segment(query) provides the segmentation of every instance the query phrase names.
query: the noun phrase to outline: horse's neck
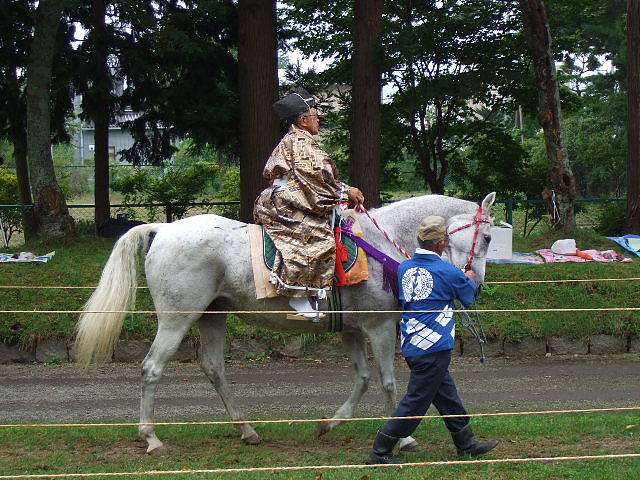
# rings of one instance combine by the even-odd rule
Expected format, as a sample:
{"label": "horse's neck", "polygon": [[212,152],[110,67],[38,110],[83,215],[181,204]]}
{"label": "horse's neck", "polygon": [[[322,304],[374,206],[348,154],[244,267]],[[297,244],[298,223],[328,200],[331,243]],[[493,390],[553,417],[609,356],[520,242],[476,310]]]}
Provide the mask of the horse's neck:
{"label": "horse's neck", "polygon": [[[378,223],[381,229],[385,230],[389,236],[404,248],[409,254],[413,253],[417,245],[416,235],[419,224],[428,215],[438,215],[448,218],[455,215],[464,214],[472,214],[477,211],[478,205],[472,202],[455,198],[438,195],[427,195],[396,202],[380,208],[372,209],[369,213]],[[361,213],[358,218],[365,238],[368,242],[385,253],[394,252],[394,258],[404,258],[392,244],[365,214]]]}

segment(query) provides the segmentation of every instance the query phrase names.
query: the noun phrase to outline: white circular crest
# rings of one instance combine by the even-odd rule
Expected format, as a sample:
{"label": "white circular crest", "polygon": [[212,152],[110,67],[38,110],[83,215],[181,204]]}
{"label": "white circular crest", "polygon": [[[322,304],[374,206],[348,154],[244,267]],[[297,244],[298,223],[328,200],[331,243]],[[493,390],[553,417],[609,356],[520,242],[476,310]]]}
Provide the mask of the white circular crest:
{"label": "white circular crest", "polygon": [[423,300],[428,298],[433,288],[433,279],[430,273],[426,269],[417,267],[412,267],[405,272],[402,278],[402,285],[405,301],[410,301]]}

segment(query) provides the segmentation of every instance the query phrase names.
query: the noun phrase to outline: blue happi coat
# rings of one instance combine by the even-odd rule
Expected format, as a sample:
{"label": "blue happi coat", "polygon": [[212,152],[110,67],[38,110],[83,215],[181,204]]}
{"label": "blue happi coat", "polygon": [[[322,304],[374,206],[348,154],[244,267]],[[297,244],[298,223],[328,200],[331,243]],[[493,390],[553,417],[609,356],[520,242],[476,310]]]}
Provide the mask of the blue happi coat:
{"label": "blue happi coat", "polygon": [[[400,325],[402,352],[407,357],[453,349],[455,336],[454,299],[459,300],[466,308],[473,303],[476,284],[474,280],[468,277],[458,268],[446,262],[435,252],[418,248],[414,257],[401,263],[398,270],[399,296],[404,312]],[[443,310],[443,312],[423,313],[411,312],[417,310]]]}

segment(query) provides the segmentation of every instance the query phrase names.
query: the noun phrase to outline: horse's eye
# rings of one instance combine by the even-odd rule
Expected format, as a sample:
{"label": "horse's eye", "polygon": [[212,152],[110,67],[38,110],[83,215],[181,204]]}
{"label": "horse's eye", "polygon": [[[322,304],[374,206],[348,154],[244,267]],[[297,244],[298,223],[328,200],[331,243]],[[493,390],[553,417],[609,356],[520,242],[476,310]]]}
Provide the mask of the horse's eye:
{"label": "horse's eye", "polygon": [[490,243],[491,239],[491,235],[489,234],[485,234],[484,237],[485,242],[488,244]]}

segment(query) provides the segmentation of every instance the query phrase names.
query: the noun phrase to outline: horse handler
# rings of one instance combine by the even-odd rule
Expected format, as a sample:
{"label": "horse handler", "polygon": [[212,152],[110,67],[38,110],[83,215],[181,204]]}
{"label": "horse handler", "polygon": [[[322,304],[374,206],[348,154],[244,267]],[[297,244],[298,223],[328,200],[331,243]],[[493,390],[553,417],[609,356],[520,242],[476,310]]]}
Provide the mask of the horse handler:
{"label": "horse handler", "polygon": [[[474,437],[466,411],[458,395],[454,381],[449,372],[449,368],[455,335],[454,300],[458,299],[466,308],[473,303],[476,286],[476,277],[473,271],[463,272],[458,268],[442,260],[441,256],[448,243],[445,219],[439,216],[428,216],[421,222],[418,232],[418,245],[414,257],[403,262],[399,267],[398,273],[400,297],[404,313],[400,324],[402,352],[411,371],[407,392],[392,416],[397,417],[424,416],[432,403],[441,415],[464,415],[460,417],[448,417],[443,419],[451,434],[459,456],[487,453],[497,445],[498,441],[478,442]],[[412,435],[422,419],[399,419],[389,420],[377,434],[366,464],[400,463],[393,455],[393,449],[400,438]],[[437,312],[415,312],[419,310],[432,310]]]}

